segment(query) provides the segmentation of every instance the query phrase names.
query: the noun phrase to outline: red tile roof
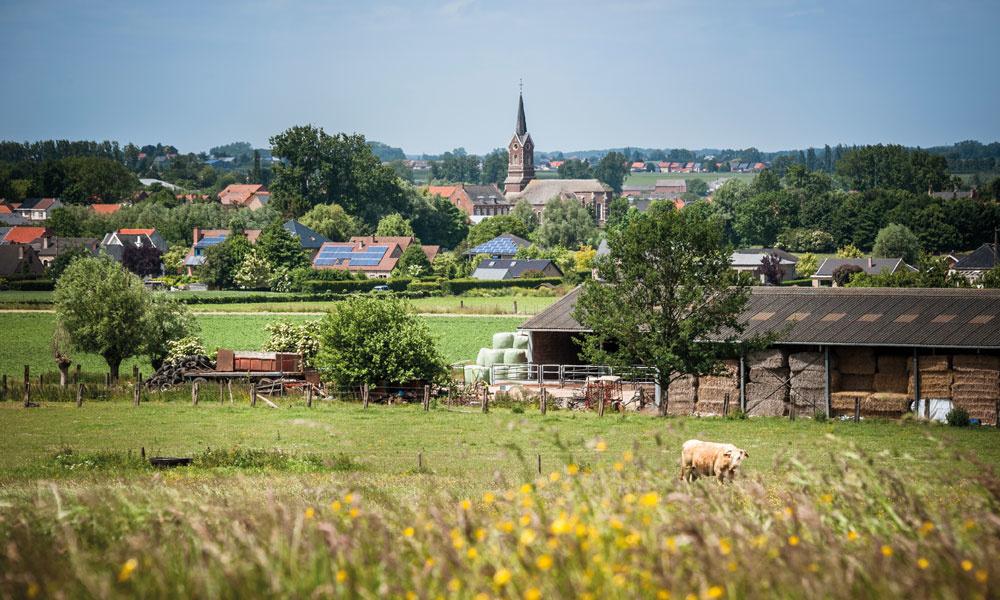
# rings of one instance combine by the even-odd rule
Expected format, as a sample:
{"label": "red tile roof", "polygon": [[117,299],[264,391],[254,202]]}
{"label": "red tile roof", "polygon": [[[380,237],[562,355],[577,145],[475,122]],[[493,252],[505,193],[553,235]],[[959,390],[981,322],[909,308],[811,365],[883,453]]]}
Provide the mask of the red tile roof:
{"label": "red tile roof", "polygon": [[218,194],[221,203],[229,205],[232,204],[241,205],[246,203],[251,200],[254,195],[258,193],[269,193],[261,184],[230,184]]}
{"label": "red tile roof", "polygon": [[89,206],[95,213],[107,215],[108,214],[112,214],[116,212],[122,208],[122,204],[94,204]]}
{"label": "red tile roof", "polygon": [[13,212],[11,207],[5,204],[0,204],[0,214],[9,214]]}
{"label": "red tile roof", "polygon": [[447,199],[455,192],[458,186],[435,186],[431,185],[433,186],[428,186],[428,195],[437,195]]}
{"label": "red tile roof", "polygon": [[48,234],[47,228],[43,227],[17,226],[11,228],[3,240],[8,243],[14,243],[29,244]]}
{"label": "red tile roof", "polygon": [[148,236],[154,234],[157,230],[154,228],[147,229],[137,228],[122,228],[117,233],[125,235],[146,235]]}

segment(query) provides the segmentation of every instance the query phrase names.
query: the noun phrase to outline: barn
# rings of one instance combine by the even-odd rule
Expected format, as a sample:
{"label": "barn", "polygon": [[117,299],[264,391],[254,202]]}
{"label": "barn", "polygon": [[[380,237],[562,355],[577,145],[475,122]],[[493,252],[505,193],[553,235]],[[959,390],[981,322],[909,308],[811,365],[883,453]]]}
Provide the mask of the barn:
{"label": "barn", "polygon": [[[926,416],[940,418],[953,406],[963,407],[980,422],[995,424],[1000,400],[1000,290],[958,289],[754,287],[741,319],[746,328],[740,338],[747,340],[771,335],[768,349],[725,359],[723,374],[683,378],[672,384],[666,398],[669,413],[710,415],[739,407],[749,415],[774,416],[821,413],[832,415],[860,413],[870,417],[893,417],[914,410]],[[529,334],[531,361],[541,365],[582,365],[577,338],[588,333],[573,317],[579,287],[522,325],[520,329]],[[555,373],[560,369],[544,368],[544,373]]]}

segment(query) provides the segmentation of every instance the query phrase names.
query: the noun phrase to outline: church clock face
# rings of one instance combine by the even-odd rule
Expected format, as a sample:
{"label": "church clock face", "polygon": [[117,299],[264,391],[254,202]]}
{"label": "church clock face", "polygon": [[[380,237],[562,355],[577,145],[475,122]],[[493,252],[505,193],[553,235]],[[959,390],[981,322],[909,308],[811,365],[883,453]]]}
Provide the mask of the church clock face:
{"label": "church clock face", "polygon": [[513,150],[515,150],[515,151],[519,149],[519,147],[517,143],[513,144]]}

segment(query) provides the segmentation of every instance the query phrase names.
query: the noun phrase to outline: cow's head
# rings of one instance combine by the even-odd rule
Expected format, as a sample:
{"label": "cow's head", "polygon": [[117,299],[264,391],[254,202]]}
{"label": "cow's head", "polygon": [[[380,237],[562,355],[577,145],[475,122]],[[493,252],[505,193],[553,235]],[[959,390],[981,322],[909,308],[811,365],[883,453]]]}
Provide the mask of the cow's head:
{"label": "cow's head", "polygon": [[733,448],[725,450],[724,455],[727,457],[732,468],[736,468],[743,460],[750,455],[745,450],[737,448]]}

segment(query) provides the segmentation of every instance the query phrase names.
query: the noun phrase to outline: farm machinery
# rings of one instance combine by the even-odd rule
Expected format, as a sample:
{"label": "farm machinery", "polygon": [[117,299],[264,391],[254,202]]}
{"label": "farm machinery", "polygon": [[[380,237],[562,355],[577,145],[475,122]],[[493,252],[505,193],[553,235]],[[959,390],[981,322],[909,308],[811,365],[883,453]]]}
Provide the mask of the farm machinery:
{"label": "farm machinery", "polygon": [[311,385],[315,391],[324,396],[318,372],[305,366],[302,355],[297,353],[242,351],[218,349],[215,361],[205,355],[194,355],[181,357],[164,363],[146,382],[147,388],[165,391],[177,385],[215,381],[224,383],[243,382],[256,384],[257,394],[266,396],[283,395],[289,389],[304,389]]}

